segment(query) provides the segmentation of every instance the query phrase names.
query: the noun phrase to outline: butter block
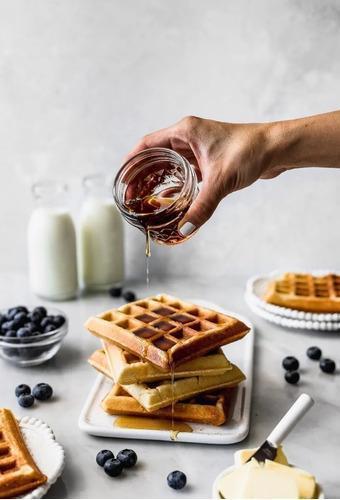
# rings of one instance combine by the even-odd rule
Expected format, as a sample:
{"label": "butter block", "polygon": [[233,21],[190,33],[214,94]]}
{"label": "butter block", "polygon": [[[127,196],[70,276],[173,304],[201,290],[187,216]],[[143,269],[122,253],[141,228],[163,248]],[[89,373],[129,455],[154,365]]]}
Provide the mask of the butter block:
{"label": "butter block", "polygon": [[219,490],[224,498],[231,498],[248,499],[252,498],[273,499],[295,499],[299,498],[299,491],[295,477],[290,471],[288,467],[282,466],[277,469],[266,468],[264,464],[260,464],[255,460],[235,468],[235,470],[223,477],[220,482]]}
{"label": "butter block", "polygon": [[[316,481],[315,477],[306,471],[295,467],[289,467],[289,472],[294,476],[297,483],[298,488],[299,492],[299,498],[304,499],[310,499],[315,497],[316,489]],[[279,470],[286,467],[272,461],[266,460],[265,464],[265,468],[271,470]]]}
{"label": "butter block", "polygon": [[[241,465],[247,462],[247,461],[255,452],[257,448],[252,448],[254,449],[246,449],[235,452],[234,457],[234,462],[236,466]],[[282,449],[282,446],[279,446],[275,460],[275,462],[280,463],[278,464],[288,465],[288,461]]]}

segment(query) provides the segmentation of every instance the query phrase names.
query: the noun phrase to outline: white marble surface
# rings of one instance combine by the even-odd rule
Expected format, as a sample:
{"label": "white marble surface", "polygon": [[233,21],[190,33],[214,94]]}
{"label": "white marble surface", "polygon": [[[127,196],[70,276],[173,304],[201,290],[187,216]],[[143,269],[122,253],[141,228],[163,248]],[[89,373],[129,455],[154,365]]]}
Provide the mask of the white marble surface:
{"label": "white marble surface", "polygon": [[[336,0],[212,0],[32,0],[0,0],[0,212],[1,270],[24,270],[26,265],[25,234],[27,221],[31,207],[29,185],[33,179],[45,177],[61,178],[71,182],[74,212],[77,217],[81,175],[102,169],[113,175],[125,154],[141,135],[169,124],[188,113],[228,121],[266,121],[316,113],[338,108],[340,99],[340,2]],[[272,181],[261,181],[243,192],[232,195],[219,208],[214,218],[190,243],[171,252],[158,247],[154,254],[154,271],[164,275],[185,274],[205,278],[206,267],[213,278],[235,272],[252,274],[281,267],[310,266],[316,268],[337,267],[340,242],[338,215],[339,171],[316,170],[292,172]],[[144,274],[139,257],[144,242],[142,236],[129,228],[127,242],[127,275],[134,278]]]}
{"label": "white marble surface", "polygon": [[[221,470],[232,463],[234,451],[244,446],[254,446],[260,443],[302,390],[309,393],[316,399],[316,405],[287,439],[285,448],[291,462],[314,473],[324,487],[327,498],[339,497],[340,489],[338,466],[340,436],[339,419],[340,372],[332,376],[321,373],[316,364],[305,357],[306,348],[311,345],[319,345],[327,356],[333,357],[340,368],[340,334],[311,333],[284,330],[255,317],[247,308],[242,297],[246,275],[230,275],[228,279],[200,280],[152,280],[149,293],[165,291],[183,297],[196,297],[212,301],[248,316],[256,326],[255,366],[251,429],[249,437],[241,444],[229,446],[216,446],[95,438],[82,433],[77,426],[79,413],[95,376],[85,360],[98,345],[98,340],[85,333],[82,324],[89,315],[121,303],[106,296],[91,296],[59,305],[70,318],[70,331],[62,349],[55,359],[45,365],[29,369],[21,369],[0,360],[0,376],[3,381],[0,387],[1,406],[11,407],[19,417],[27,414],[44,419],[54,430],[58,441],[66,448],[66,468],[61,478],[48,494],[48,498],[136,498],[200,498],[209,497],[213,480]],[[95,454],[101,448],[111,448],[116,452],[125,447],[134,448],[139,456],[138,467],[118,479],[110,479],[95,465]],[[1,308],[18,303],[36,304],[41,302],[28,292],[25,276],[20,274],[0,274],[0,298]],[[54,401],[37,404],[34,408],[23,410],[17,404],[13,389],[20,383],[34,384],[43,381],[49,382],[55,390]],[[297,386],[290,386],[284,382],[281,360],[288,353],[297,356],[301,363],[301,383]],[[181,492],[173,491],[166,486],[166,475],[173,469],[183,470],[188,476],[188,487]],[[135,285],[135,289],[140,297],[147,293],[145,286]]]}

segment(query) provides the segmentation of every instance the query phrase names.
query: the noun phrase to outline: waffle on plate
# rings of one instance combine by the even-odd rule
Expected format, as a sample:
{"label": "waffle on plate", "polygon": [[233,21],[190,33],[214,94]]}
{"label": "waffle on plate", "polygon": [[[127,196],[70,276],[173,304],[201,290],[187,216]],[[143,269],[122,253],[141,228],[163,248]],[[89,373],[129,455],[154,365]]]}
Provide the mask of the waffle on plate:
{"label": "waffle on plate", "polygon": [[272,281],[268,284],[268,288],[264,296],[264,300],[268,303],[293,309],[310,312],[331,313],[340,312],[340,275],[330,274],[322,276],[316,276],[309,274],[285,273],[283,276]]}
{"label": "waffle on plate", "polygon": [[182,402],[178,402],[171,406],[157,410],[151,414],[145,410],[142,406],[119,385],[115,384],[112,389],[102,402],[102,407],[105,412],[114,415],[126,415],[142,417],[150,417],[173,419],[181,421],[215,425],[222,425],[227,421],[230,414],[234,395],[234,389],[226,389],[215,393],[200,395]]}
{"label": "waffle on plate", "polygon": [[175,366],[203,355],[221,346],[240,339],[250,330],[247,326],[236,318],[192,304],[184,302],[179,299],[163,294],[132,302],[117,309],[112,309],[94,317],[90,317],[85,325],[89,331],[107,342],[112,343],[152,364],[164,372],[170,372]]}
{"label": "waffle on plate", "polygon": [[[108,362],[115,381],[120,384],[129,384],[143,382],[149,382],[169,379],[173,376],[171,372],[164,372],[149,363],[144,361],[132,354],[111,343],[105,342],[104,344]],[[174,379],[203,375],[218,375],[232,369],[231,363],[226,358],[221,349],[215,351],[183,363],[175,367],[173,375]]]}
{"label": "waffle on plate", "polygon": [[16,420],[11,411],[2,407],[0,410],[0,498],[10,498],[18,496],[32,490],[45,483],[48,479],[44,476],[36,465],[25,443]]}

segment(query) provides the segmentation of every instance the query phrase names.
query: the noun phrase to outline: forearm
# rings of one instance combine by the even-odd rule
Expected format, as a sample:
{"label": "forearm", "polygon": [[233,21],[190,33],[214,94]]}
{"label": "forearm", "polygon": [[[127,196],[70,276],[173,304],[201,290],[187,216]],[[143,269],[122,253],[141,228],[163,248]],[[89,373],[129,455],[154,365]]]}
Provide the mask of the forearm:
{"label": "forearm", "polygon": [[323,167],[340,167],[340,111],[333,112],[299,119],[271,123],[267,125],[268,149],[268,158],[271,167],[286,169],[312,166]]}

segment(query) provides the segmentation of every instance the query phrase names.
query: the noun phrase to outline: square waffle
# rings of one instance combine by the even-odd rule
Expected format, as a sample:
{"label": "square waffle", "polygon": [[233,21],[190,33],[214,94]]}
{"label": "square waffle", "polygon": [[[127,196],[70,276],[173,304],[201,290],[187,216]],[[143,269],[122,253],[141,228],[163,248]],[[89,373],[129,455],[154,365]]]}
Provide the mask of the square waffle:
{"label": "square waffle", "polygon": [[113,380],[113,377],[108,363],[106,354],[104,349],[99,349],[95,351],[94,351],[88,360],[89,364],[99,372],[106,376],[107,377]]}
{"label": "square waffle", "polygon": [[200,356],[221,346],[240,339],[249,331],[248,327],[239,320],[212,310],[184,302],[176,298],[166,295],[159,295],[140,300],[138,300],[88,319],[85,326],[91,333],[106,341],[117,345],[123,349],[151,363],[164,372],[168,372],[181,363]]}
{"label": "square waffle", "polygon": [[9,498],[16,497],[34,489],[43,484],[47,481],[46,476],[42,474],[36,465],[24,441],[15,418],[10,410],[1,407],[0,412],[0,498]]}
{"label": "square waffle", "polygon": [[221,349],[215,351],[183,363],[175,367],[173,374],[170,372],[163,372],[149,363],[144,361],[132,354],[111,343],[104,342],[105,350],[108,362],[115,381],[119,384],[123,385],[142,382],[149,382],[162,380],[174,378],[183,378],[201,375],[207,376],[218,375],[232,369],[231,363],[226,358]]}
{"label": "square waffle", "polygon": [[321,313],[329,313],[340,312],[340,276],[332,274],[321,276],[315,276],[308,274],[285,273],[283,276],[270,282],[266,293],[263,299],[269,303],[289,308],[303,311]]}
{"label": "square waffle", "polygon": [[174,402],[185,400],[205,392],[217,391],[229,387],[235,387],[245,379],[245,377],[241,370],[236,366],[232,364],[232,370],[228,370],[223,375],[207,376],[199,376],[187,378],[154,382],[123,385],[123,389],[127,392],[145,408],[148,412],[152,412],[170,405]]}
{"label": "square waffle", "polygon": [[105,412],[114,415],[126,415],[142,417],[163,418],[174,419],[179,421],[183,421],[214,425],[218,426],[225,423],[231,413],[232,402],[234,394],[234,389],[226,389],[216,393],[200,395],[182,402],[178,402],[171,406],[157,410],[150,415],[143,407],[118,384],[114,384],[112,389],[102,402],[102,407]]}

